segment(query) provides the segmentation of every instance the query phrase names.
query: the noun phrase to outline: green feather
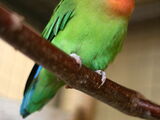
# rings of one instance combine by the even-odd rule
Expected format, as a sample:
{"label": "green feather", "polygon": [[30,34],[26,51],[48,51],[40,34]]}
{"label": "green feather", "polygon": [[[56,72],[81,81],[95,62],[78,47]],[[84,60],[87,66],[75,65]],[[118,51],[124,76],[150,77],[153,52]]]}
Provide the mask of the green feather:
{"label": "green feather", "polygon": [[[36,64],[32,71],[27,82],[25,89],[23,103],[21,106],[21,114],[23,117],[27,117],[30,114],[36,111],[41,109],[56,93],[60,87],[64,86],[64,82],[59,80],[50,72],[43,68],[42,69],[36,78],[34,78],[34,74],[36,70],[37,72],[37,65]],[[66,2],[66,0],[62,0],[55,10],[54,13],[54,15],[52,16],[50,21],[42,33],[42,36],[47,40],[51,42],[54,38],[59,32],[59,31],[63,30],[73,15],[74,7],[75,9],[75,4],[72,2]]]}
{"label": "green feather", "polygon": [[[68,54],[75,53],[81,57],[82,63],[88,67],[93,70],[104,69],[112,62],[117,54],[121,49],[123,41],[127,31],[128,21],[125,17],[111,15],[107,13],[101,0],[90,1],[92,0],[61,0],[60,4],[57,7],[54,11],[53,15],[50,20],[43,32],[42,35],[45,39],[50,41],[53,44]],[[50,72],[43,68],[40,72],[37,78],[31,82],[26,86],[29,86],[26,93],[30,93],[31,89],[35,85],[31,96],[26,99],[27,103],[24,109],[22,104],[22,108],[28,112],[26,113],[31,113],[41,109],[56,93],[60,87],[64,85],[64,82],[58,81],[56,77]]]}

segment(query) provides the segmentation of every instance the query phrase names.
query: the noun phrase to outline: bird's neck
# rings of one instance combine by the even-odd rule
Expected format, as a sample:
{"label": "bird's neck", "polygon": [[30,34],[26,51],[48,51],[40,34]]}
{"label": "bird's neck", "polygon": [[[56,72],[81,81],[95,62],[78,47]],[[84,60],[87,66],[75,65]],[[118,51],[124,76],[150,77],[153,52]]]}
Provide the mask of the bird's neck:
{"label": "bird's neck", "polygon": [[132,0],[105,0],[107,8],[109,8],[106,10],[111,11],[111,13],[116,15],[119,16],[127,17],[131,16],[132,13],[134,8],[134,2],[136,1]]}

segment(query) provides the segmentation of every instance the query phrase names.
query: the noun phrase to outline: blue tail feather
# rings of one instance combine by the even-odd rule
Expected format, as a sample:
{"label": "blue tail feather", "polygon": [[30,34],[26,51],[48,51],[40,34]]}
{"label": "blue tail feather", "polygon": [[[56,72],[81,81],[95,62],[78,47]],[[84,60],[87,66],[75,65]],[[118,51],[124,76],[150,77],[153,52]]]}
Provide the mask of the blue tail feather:
{"label": "blue tail feather", "polygon": [[[42,68],[43,67],[36,64],[33,68],[31,74],[33,75],[30,75],[27,81],[28,84],[26,86],[24,96],[20,110],[20,113],[24,119],[26,117],[30,114],[29,111],[27,111],[27,107],[29,103],[30,99],[31,98],[35,88],[36,83],[35,79],[37,78]],[[35,68],[36,65],[36,70]]]}
{"label": "blue tail feather", "polygon": [[38,76],[42,68],[42,66],[39,66],[34,76],[34,79]]}

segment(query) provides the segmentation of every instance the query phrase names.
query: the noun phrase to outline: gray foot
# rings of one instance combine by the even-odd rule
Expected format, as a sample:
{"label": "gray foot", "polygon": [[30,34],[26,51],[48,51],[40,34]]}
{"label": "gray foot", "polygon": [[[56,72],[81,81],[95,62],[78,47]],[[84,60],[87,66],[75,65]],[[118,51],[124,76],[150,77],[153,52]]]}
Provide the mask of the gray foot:
{"label": "gray foot", "polygon": [[99,89],[105,82],[107,77],[106,78],[106,73],[105,72],[101,70],[98,70],[95,72],[102,76],[101,80],[102,82],[100,86],[99,85]]}
{"label": "gray foot", "polygon": [[82,66],[82,62],[80,56],[76,55],[78,54],[73,53],[69,55],[76,60],[77,64],[81,65],[79,66],[81,67]]}

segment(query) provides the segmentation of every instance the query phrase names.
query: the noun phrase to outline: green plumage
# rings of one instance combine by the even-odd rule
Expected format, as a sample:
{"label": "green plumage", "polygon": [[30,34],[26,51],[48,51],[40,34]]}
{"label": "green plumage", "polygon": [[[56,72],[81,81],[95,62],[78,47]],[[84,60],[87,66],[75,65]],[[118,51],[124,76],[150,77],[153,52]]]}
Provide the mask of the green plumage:
{"label": "green plumage", "polygon": [[[122,46],[123,40],[127,30],[128,20],[124,17],[111,15],[107,13],[101,0],[61,0],[60,4],[56,8],[51,19],[46,27],[43,32],[43,37],[48,40],[53,44],[68,54],[75,53],[81,57],[82,63],[88,67],[93,70],[97,70],[101,69],[102,70],[106,68],[110,62],[112,62],[116,55],[120,50]],[[46,104],[55,94],[60,87],[65,84],[61,81],[57,80],[57,78],[51,73],[46,70],[43,67],[37,77],[32,80],[27,86],[22,106],[21,107],[21,113],[24,117],[31,113],[36,111],[42,108],[44,104]]]}

